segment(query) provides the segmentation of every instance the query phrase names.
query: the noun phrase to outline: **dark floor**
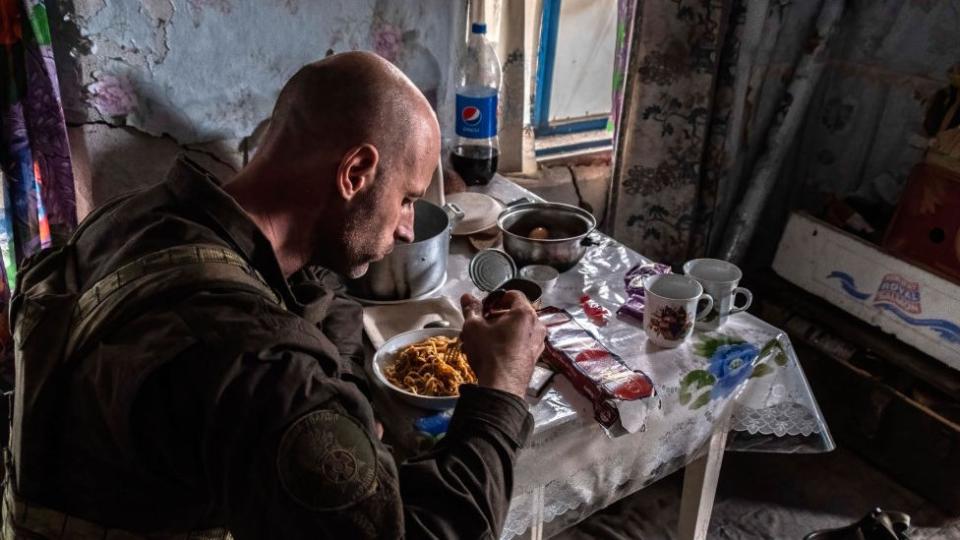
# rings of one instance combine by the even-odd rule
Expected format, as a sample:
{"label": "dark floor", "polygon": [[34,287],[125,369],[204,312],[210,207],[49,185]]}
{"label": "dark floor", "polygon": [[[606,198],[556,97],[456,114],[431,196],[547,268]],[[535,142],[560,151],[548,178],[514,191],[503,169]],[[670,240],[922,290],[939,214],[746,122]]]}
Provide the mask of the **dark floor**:
{"label": "dark floor", "polygon": [[[708,535],[709,539],[799,539],[812,530],[842,526],[856,521],[875,506],[908,512],[915,527],[911,531],[911,539],[942,540],[960,539],[960,516],[950,517],[933,505],[900,485],[850,451],[840,449],[828,455],[781,455],[726,453]],[[675,538],[683,473],[677,473],[606,509],[557,537],[566,540],[595,539],[627,539],[666,540]]]}

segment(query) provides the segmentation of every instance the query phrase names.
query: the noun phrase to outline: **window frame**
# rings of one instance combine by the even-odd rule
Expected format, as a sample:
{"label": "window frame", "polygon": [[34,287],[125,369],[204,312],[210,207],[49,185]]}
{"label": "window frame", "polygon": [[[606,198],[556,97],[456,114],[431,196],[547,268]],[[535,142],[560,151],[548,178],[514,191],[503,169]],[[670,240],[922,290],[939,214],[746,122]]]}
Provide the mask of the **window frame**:
{"label": "window frame", "polygon": [[[547,137],[555,135],[565,135],[593,131],[606,130],[609,122],[610,115],[571,120],[554,123],[550,123],[550,102],[552,91],[552,82],[556,59],[557,37],[560,19],[561,0],[543,0],[538,51],[533,122],[535,137]],[[609,139],[586,145],[589,148],[609,144]]]}

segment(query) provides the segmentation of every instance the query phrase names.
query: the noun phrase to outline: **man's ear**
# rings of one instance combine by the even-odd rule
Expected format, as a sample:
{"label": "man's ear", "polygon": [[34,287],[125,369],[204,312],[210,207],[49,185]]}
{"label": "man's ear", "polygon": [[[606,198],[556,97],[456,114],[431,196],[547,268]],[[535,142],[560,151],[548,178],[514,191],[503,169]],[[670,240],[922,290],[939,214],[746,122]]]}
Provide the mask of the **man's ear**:
{"label": "man's ear", "polygon": [[373,144],[366,143],[351,148],[342,156],[337,172],[337,187],[340,194],[346,201],[352,200],[357,193],[370,186],[374,180],[379,158],[379,152]]}

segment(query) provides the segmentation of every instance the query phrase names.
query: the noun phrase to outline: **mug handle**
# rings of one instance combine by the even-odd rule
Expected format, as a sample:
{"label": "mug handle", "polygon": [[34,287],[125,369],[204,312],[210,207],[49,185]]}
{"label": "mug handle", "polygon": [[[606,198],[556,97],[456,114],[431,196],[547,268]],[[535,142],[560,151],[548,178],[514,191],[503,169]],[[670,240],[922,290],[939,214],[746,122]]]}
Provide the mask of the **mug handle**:
{"label": "mug handle", "polygon": [[752,303],[753,299],[752,293],[747,289],[742,287],[738,287],[733,291],[732,296],[734,296],[734,305],[736,295],[740,294],[744,296],[746,300],[742,306],[734,306],[730,308],[729,314],[738,313],[744,311],[750,307]]}
{"label": "mug handle", "polygon": [[[709,294],[705,293],[700,296],[698,300],[698,309],[695,318],[696,322],[702,319],[712,310],[714,303],[714,298]],[[700,302],[706,299],[706,304],[704,308],[700,309],[699,310]]]}

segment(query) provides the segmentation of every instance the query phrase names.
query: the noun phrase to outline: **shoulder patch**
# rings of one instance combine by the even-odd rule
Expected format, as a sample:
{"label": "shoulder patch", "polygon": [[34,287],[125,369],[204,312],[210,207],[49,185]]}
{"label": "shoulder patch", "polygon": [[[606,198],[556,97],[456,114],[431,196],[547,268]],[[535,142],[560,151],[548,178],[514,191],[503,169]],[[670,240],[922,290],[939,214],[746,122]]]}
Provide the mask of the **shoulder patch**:
{"label": "shoulder patch", "polygon": [[369,435],[355,419],[330,410],[318,410],[301,417],[288,427],[279,444],[276,464],[280,482],[287,494],[301,505],[313,511],[327,511],[344,509],[372,495],[377,488],[377,458],[374,444]]}

